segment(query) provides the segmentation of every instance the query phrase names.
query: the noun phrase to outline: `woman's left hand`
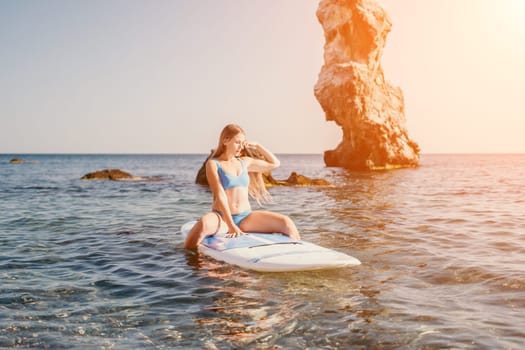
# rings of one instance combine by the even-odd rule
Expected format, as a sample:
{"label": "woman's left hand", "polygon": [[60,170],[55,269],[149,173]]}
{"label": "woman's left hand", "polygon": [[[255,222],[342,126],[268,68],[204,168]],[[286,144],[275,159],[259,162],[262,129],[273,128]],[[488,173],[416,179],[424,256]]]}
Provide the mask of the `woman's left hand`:
{"label": "woman's left hand", "polygon": [[255,150],[257,149],[259,144],[255,142],[249,141],[245,141],[243,145],[245,149],[250,150]]}
{"label": "woman's left hand", "polygon": [[229,229],[229,231],[225,236],[225,237],[230,238],[232,238],[240,236],[247,234],[246,233],[242,231],[239,227],[235,226],[233,229]]}

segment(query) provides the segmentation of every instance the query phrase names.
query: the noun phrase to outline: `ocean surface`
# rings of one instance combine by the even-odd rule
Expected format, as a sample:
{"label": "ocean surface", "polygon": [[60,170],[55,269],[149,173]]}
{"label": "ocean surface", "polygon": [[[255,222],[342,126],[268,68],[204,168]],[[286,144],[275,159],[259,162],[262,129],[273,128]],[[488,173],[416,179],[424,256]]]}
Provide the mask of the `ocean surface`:
{"label": "ocean surface", "polygon": [[[326,271],[291,273],[260,273],[243,270],[182,249],[181,225],[210,210],[211,192],[194,184],[194,178],[206,155],[0,155],[0,348],[102,349],[525,349],[525,155],[423,155],[420,168],[380,172],[354,172],[324,167],[321,155],[280,155],[282,166],[273,173],[275,178],[286,179],[291,171],[331,181],[335,188],[270,188],[275,202],[265,208],[292,216],[304,239],[360,258],[362,266]],[[154,177],[155,181],[120,182],[79,180],[87,172],[115,167],[137,176]],[[10,165],[10,159],[18,156],[30,162]]]}

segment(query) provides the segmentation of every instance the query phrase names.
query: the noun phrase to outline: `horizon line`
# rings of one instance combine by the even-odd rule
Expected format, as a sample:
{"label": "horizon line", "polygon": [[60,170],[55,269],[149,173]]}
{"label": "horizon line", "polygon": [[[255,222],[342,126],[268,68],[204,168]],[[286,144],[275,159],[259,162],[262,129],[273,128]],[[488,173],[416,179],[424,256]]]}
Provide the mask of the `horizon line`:
{"label": "horizon line", "polygon": [[[205,152],[143,152],[92,152],[0,152],[0,156],[19,155],[206,155],[210,152],[203,153]],[[525,152],[423,152],[419,155],[523,155]],[[284,155],[323,155],[324,152],[319,153],[309,152],[274,152],[275,154]]]}

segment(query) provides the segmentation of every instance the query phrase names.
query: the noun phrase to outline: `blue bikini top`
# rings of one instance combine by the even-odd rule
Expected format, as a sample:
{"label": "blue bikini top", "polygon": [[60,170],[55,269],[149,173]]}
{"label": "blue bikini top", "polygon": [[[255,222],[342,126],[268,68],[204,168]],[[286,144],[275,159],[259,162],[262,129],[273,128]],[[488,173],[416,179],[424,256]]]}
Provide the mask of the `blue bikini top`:
{"label": "blue bikini top", "polygon": [[220,162],[216,159],[213,160],[216,162],[218,168],[218,172],[222,185],[225,190],[228,189],[238,187],[248,187],[250,179],[248,173],[246,166],[244,162],[241,158],[236,158],[240,161],[242,168],[241,172],[238,176],[234,175],[228,175],[222,167]]}

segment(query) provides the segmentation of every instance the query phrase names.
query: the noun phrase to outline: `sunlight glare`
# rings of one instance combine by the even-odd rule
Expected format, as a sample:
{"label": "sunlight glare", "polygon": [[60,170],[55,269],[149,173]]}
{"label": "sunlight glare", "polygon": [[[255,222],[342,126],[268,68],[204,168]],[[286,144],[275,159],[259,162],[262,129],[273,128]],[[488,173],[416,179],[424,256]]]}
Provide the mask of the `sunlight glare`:
{"label": "sunlight glare", "polygon": [[510,29],[518,31],[521,34],[525,33],[525,1],[521,0],[508,0],[508,2],[502,2],[499,6],[509,5],[505,8],[504,15],[504,19],[508,20],[508,24],[511,28]]}

